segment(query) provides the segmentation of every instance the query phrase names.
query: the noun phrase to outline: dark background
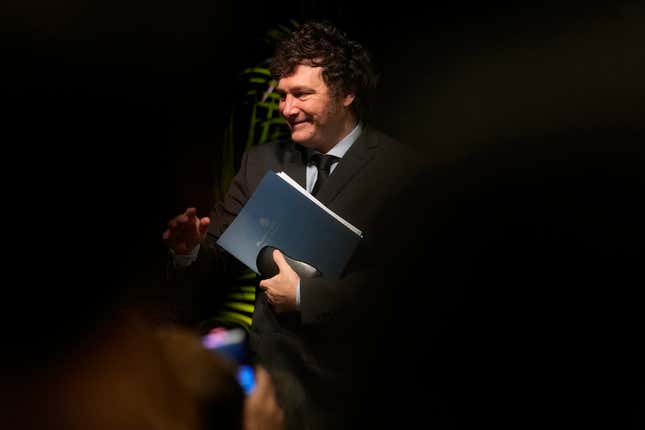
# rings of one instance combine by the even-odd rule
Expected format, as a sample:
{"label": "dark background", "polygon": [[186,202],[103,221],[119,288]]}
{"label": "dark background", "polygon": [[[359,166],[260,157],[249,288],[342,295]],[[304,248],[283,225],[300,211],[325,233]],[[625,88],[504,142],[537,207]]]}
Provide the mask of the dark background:
{"label": "dark background", "polygon": [[[13,288],[33,297],[31,288],[22,288],[32,274],[39,274],[37,292],[49,291],[59,305],[68,298],[81,299],[80,306],[62,306],[71,313],[65,320],[56,309],[41,313],[43,323],[51,316],[75,326],[111,294],[110,288],[97,288],[95,269],[108,273],[129,256],[157,265],[166,259],[161,234],[168,219],[193,204],[205,215],[213,203],[214,170],[231,107],[235,102],[239,72],[272,54],[262,40],[267,30],[292,19],[329,18],[370,49],[381,77],[371,120],[386,132],[421,151],[430,164],[441,165],[506,143],[521,154],[523,144],[546,142],[552,147],[571,145],[610,153],[627,141],[631,145],[642,143],[645,91],[645,6],[639,1],[547,1],[529,5],[495,0],[472,5],[456,2],[437,5],[408,0],[379,4],[336,1],[246,2],[232,0],[165,2],[139,1],[60,1],[10,0],[2,5],[2,30],[3,152],[6,230],[28,247],[4,246],[21,260],[20,272],[25,280]],[[639,332],[636,301],[630,300],[629,329],[622,338],[629,346]],[[66,294],[49,286],[72,279],[82,294]],[[639,386],[632,383],[619,399],[637,403]],[[495,279],[493,257],[476,262]],[[631,296],[610,296],[620,304],[609,315],[616,316]],[[446,189],[458,194],[460,185],[448,177]],[[623,230],[627,238],[638,221],[633,216]],[[636,373],[626,369],[618,376],[632,381]],[[628,419],[630,403],[617,419]],[[635,195],[625,194],[628,210]],[[87,263],[87,269],[76,275],[75,269]],[[515,285],[509,271],[506,288]],[[522,239],[509,241],[521,248]],[[475,210],[486,212],[486,202]],[[461,248],[452,254],[461,259]],[[586,260],[575,261],[584,269]],[[145,294],[157,295],[154,287]]]}

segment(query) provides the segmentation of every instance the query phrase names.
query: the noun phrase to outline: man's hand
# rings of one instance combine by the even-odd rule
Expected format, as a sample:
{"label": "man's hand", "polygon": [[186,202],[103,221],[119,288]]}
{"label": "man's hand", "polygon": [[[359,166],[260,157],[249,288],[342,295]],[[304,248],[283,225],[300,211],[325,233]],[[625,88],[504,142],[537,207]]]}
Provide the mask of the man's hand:
{"label": "man's hand", "polygon": [[207,229],[210,223],[210,218],[206,217],[200,218],[196,216],[196,208],[190,206],[184,213],[177,216],[168,222],[168,228],[164,232],[162,236],[168,247],[173,250],[176,254],[189,254],[204,237]]}
{"label": "man's hand", "polygon": [[280,250],[273,250],[273,258],[279,269],[278,274],[271,278],[262,280],[258,286],[263,289],[268,301],[274,308],[276,312],[287,312],[296,310],[296,291],[298,283],[300,279],[296,272],[289,266]]}

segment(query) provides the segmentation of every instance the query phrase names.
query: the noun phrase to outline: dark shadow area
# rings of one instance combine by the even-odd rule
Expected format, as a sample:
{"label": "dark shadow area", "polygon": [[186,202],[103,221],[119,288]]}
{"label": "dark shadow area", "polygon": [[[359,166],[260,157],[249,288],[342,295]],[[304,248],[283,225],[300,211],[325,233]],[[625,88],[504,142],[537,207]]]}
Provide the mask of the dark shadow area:
{"label": "dark shadow area", "polygon": [[638,351],[643,325],[641,314],[643,189],[644,9],[638,2],[547,2],[537,7],[494,2],[468,8],[460,4],[426,7],[410,1],[379,7],[359,3],[303,1],[286,10],[270,3],[190,2],[176,5],[147,2],[11,2],[2,5],[2,99],[8,111],[3,128],[3,155],[8,264],[15,273],[5,288],[5,317],[15,354],[4,356],[15,364],[27,357],[36,361],[61,352],[100,331],[106,317],[125,303],[140,303],[161,320],[170,319],[183,293],[162,288],[166,255],[160,236],[168,219],[191,204],[205,214],[213,203],[214,170],[236,91],[237,73],[269,55],[261,39],[266,30],[291,18],[325,17],[335,21],[371,49],[382,76],[371,117],[384,131],[425,153],[430,168],[428,182],[418,192],[418,210],[427,218],[429,249],[410,251],[411,274],[396,281],[405,286],[391,328],[393,345],[384,345],[389,381],[405,393],[374,389],[374,409],[394,407],[404,421],[427,421],[439,428],[468,428],[485,423],[506,428],[544,427],[641,428],[644,423],[642,357]]}
{"label": "dark shadow area", "polygon": [[[641,221],[645,214],[641,199],[645,191],[643,164],[642,132],[620,128],[598,128],[589,133],[571,132],[500,142],[455,161],[438,165],[430,172],[418,208],[425,222],[420,249],[409,249],[404,257],[396,260],[407,270],[390,280],[398,284],[400,294],[393,298],[395,313],[390,325],[385,323],[383,348],[370,363],[384,388],[366,387],[367,404],[380,412],[374,421],[407,424],[423,422],[434,428],[459,429],[488,424],[500,428],[542,428],[549,425],[564,426],[639,428],[642,424],[644,376],[638,340],[645,324],[639,307],[643,300],[641,260],[645,230]],[[397,233],[411,233],[403,227]]]}

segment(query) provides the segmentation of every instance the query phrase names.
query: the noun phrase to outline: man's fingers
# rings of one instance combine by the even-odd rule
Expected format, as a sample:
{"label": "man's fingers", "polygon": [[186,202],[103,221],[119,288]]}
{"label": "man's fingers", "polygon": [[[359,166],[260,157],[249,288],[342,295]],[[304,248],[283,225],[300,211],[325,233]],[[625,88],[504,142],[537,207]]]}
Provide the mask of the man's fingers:
{"label": "man's fingers", "polygon": [[274,303],[274,299],[271,295],[269,282],[269,280],[265,279],[266,280],[262,280],[259,284],[260,289],[262,289],[268,302],[273,305]]}
{"label": "man's fingers", "polygon": [[202,217],[204,218],[199,219],[199,227],[198,225],[200,236],[204,236],[203,235],[206,231],[207,230],[210,223],[210,218],[206,217]]}
{"label": "man's fingers", "polygon": [[192,207],[188,207],[185,212],[179,215],[175,218],[180,224],[190,223],[195,222],[196,218],[197,220],[196,213],[196,208]]}
{"label": "man's fingers", "polygon": [[260,366],[255,366],[256,387],[256,391],[257,395],[263,396],[270,392],[272,387],[271,383],[271,379],[268,373],[264,368]]}

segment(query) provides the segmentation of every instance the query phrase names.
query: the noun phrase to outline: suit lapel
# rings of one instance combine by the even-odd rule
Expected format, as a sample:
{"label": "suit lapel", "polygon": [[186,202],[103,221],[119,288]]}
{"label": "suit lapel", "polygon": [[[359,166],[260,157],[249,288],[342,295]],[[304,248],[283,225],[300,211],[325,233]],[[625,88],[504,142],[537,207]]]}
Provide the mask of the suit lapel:
{"label": "suit lapel", "polygon": [[322,203],[327,205],[332,202],[335,198],[352,179],[356,175],[367,165],[372,158],[375,150],[378,146],[378,141],[368,127],[365,127],[361,135],[344,156],[327,180],[324,187],[319,192],[317,197]]}

